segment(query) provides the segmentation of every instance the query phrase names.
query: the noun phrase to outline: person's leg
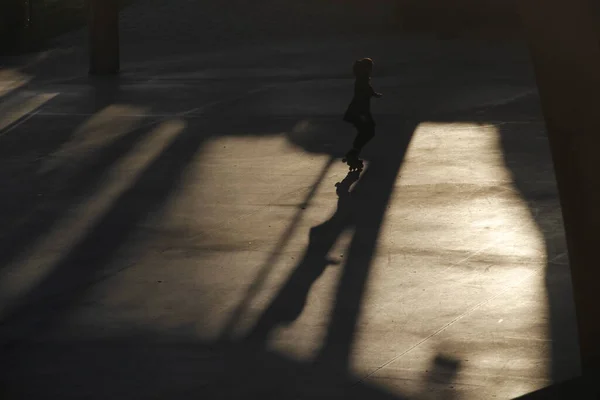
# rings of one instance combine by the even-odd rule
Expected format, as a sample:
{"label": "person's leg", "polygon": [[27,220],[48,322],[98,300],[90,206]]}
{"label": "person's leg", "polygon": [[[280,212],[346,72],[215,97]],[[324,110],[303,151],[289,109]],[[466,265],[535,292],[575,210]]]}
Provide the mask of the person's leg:
{"label": "person's leg", "polygon": [[358,133],[353,143],[353,149],[356,150],[357,154],[361,151],[364,146],[374,137],[374,125],[369,123],[357,126]]}

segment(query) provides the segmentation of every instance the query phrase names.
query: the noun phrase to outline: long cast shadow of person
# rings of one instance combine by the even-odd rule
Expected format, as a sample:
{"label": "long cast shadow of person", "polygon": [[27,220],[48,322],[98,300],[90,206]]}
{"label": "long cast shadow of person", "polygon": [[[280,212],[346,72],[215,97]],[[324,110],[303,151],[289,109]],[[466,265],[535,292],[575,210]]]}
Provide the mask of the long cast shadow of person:
{"label": "long cast shadow of person", "polygon": [[315,281],[332,262],[327,256],[338,238],[347,230],[353,229],[352,239],[347,251],[348,256],[336,288],[335,302],[323,344],[315,360],[339,371],[347,369],[353,346],[355,333],[371,264],[376,251],[379,234],[398,175],[417,122],[413,121],[404,124],[395,134],[383,138],[375,151],[376,155],[351,191],[350,187],[359,179],[359,173],[351,172],[337,185],[338,203],[336,211],[329,220],[310,229],[309,243],[295,270],[243,340],[255,346],[265,345],[270,335],[278,326],[291,323],[300,315],[306,303],[309,291]]}
{"label": "long cast shadow of person", "polygon": [[336,183],[336,193],[338,197],[337,208],[331,218],[321,224],[311,228],[309,235],[309,244],[301,260],[287,281],[262,315],[254,327],[247,336],[247,339],[257,343],[266,343],[269,334],[276,326],[294,321],[301,313],[306,303],[309,292],[313,284],[329,265],[338,263],[327,257],[340,234],[353,225],[353,214],[351,186],[360,178],[360,171],[352,171],[340,182]]}

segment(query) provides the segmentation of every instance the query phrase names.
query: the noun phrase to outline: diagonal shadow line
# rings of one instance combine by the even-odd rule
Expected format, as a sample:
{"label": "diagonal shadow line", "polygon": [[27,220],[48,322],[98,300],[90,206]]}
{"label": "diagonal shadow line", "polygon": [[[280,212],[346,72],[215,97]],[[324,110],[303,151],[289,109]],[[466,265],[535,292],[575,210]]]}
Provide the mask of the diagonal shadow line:
{"label": "diagonal shadow line", "polygon": [[261,288],[267,277],[279,259],[283,250],[296,230],[304,213],[303,210],[307,208],[315,194],[335,160],[332,155],[323,167],[319,175],[313,184],[310,190],[305,197],[294,217],[277,243],[268,258],[260,269],[256,277],[246,291],[243,298],[228,319],[221,332],[219,342],[230,339],[236,324],[240,319],[251,302]]}
{"label": "diagonal shadow line", "polygon": [[[72,199],[91,194],[101,182],[106,170],[144,138],[148,130],[171,118],[188,116],[202,109],[209,109],[254,93],[267,89],[267,85],[245,93],[232,99],[218,100],[204,105],[200,108],[195,108],[169,115],[141,122],[140,125],[119,137],[87,160],[84,168],[78,169],[74,175],[59,176],[55,173],[46,173],[41,181],[46,185],[58,186],[68,182],[68,186],[51,197],[43,199],[45,203],[57,202],[64,204],[58,208],[46,208],[27,216],[20,227],[13,229],[10,235],[0,242],[0,268],[10,263],[20,254],[27,250],[28,246],[41,236],[50,230],[73,203]],[[90,84],[94,90],[93,100],[96,110],[101,110],[107,106],[113,104],[120,88],[120,81],[112,78],[99,77],[90,79]],[[27,202],[19,208],[26,208],[33,205]]]}
{"label": "diagonal shadow line", "polygon": [[[104,217],[90,229],[89,233],[55,265],[49,275],[26,295],[23,300],[8,311],[0,326],[8,330],[8,335],[3,334],[1,338],[6,346],[18,341],[26,340],[27,336],[42,325],[53,325],[68,314],[69,306],[85,293],[89,286],[112,274],[104,269],[141,220],[152,211],[161,207],[177,184],[181,175],[207,137],[184,129],[175,137],[156,159],[145,168],[135,183],[121,194]],[[140,201],[141,195],[146,201]]]}
{"label": "diagonal shadow line", "polygon": [[[72,201],[65,202],[63,198],[77,199],[90,194],[99,183],[109,166],[114,164],[120,157],[131,149],[146,135],[148,126],[141,126],[125,134],[100,151],[94,156],[88,157],[85,168],[78,169],[74,175],[65,177],[52,173],[45,176],[43,180],[46,184],[59,185],[68,180],[68,186],[61,190],[50,198],[45,198],[44,203],[55,202],[61,203],[60,207],[43,208],[27,216],[22,225],[11,231],[10,235],[3,238],[0,247],[2,255],[0,259],[0,268],[10,263],[20,254],[26,250],[29,245],[52,228],[57,220],[70,208]],[[26,203],[21,208],[25,207],[32,204]]]}
{"label": "diagonal shadow line", "polygon": [[[10,263],[32,243],[50,229],[71,205],[72,201],[65,202],[64,197],[79,197],[91,192],[98,183],[107,168],[128,151],[144,136],[144,126],[140,126],[125,133],[105,147],[88,157],[83,167],[76,170],[74,174],[69,170],[65,172],[56,171],[44,173],[39,177],[32,178],[30,182],[35,182],[28,189],[30,195],[28,201],[21,201],[17,210],[12,211],[13,216],[20,216],[23,211],[37,206],[38,197],[31,198],[33,193],[45,192],[44,188],[51,187],[55,188],[69,183],[69,187],[62,189],[43,199],[43,203],[60,203],[61,207],[53,207],[32,211],[18,221],[14,218],[9,224],[10,234],[0,242],[0,268]],[[98,81],[90,81],[95,90],[94,101],[97,112],[113,103],[119,88],[118,82],[103,80],[100,85]],[[32,146],[28,140],[24,146]],[[71,130],[75,130],[77,126],[73,126]],[[64,145],[63,141],[58,145]],[[3,217],[7,214],[5,210]]]}

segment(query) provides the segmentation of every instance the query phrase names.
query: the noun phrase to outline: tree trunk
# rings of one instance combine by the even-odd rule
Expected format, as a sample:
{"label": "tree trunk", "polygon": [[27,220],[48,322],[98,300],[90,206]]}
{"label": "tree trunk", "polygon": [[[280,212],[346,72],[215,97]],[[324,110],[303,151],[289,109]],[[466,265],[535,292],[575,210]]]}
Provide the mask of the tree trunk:
{"label": "tree trunk", "polygon": [[120,68],[119,51],[119,29],[118,25],[119,9],[119,5],[117,0],[89,0],[90,15],[89,20],[90,48],[90,73],[97,75],[117,74]]}

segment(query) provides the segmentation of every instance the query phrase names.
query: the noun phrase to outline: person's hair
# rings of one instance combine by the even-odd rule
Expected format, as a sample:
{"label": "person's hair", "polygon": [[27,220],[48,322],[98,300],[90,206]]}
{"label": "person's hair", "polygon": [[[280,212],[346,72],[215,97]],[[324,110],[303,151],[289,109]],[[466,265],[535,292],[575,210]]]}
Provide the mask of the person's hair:
{"label": "person's hair", "polygon": [[363,59],[356,60],[354,63],[353,68],[353,72],[355,77],[362,77],[369,76],[372,70],[374,64],[372,59],[370,58],[361,58]]}

